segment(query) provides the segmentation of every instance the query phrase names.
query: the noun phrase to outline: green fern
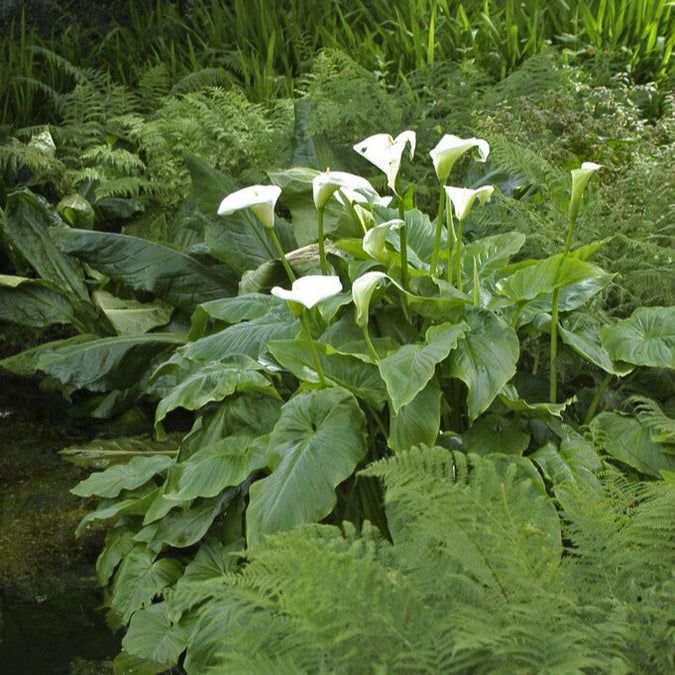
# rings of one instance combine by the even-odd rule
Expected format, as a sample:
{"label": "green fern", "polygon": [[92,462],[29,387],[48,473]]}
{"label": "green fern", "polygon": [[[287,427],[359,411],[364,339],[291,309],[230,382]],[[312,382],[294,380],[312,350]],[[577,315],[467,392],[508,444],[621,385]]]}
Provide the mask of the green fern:
{"label": "green fern", "polygon": [[[675,548],[675,485],[631,482],[612,469],[606,469],[592,488],[572,470],[565,482],[554,482],[557,502],[547,495],[541,479],[528,462],[515,463],[512,458],[467,456],[436,447],[415,449],[369,466],[363,475],[379,477],[386,485],[385,500],[393,542],[388,542],[366,523],[360,534],[351,526],[310,525],[268,538],[266,544],[248,553],[248,562],[238,571],[213,564],[191,583],[181,582],[163,600],[173,623],[166,626],[169,635],[186,635],[184,626],[195,625],[182,643],[188,648],[184,666],[188,673],[340,673],[425,673],[431,674],[546,673],[670,673],[675,665],[672,614],[675,586],[671,565]],[[137,642],[125,637],[126,648]]]}

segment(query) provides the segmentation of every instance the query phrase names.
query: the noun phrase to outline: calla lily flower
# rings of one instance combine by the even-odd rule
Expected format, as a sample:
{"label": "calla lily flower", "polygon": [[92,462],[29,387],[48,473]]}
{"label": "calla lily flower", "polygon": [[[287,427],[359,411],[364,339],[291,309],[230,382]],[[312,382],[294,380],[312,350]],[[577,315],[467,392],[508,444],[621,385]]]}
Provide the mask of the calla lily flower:
{"label": "calla lily flower", "polygon": [[472,137],[473,138],[463,139],[455,135],[447,134],[441,138],[439,142],[429,153],[432,159],[437,176],[440,182],[444,184],[456,161],[467,151],[473,148],[477,148],[478,159],[482,162],[486,162],[490,151],[489,144],[484,140]]}
{"label": "calla lily flower", "polygon": [[601,168],[601,165],[591,162],[583,162],[580,169],[571,170],[572,178],[572,189],[569,210],[568,214],[570,221],[574,222],[578,212],[582,195],[585,188],[590,178],[594,172]]}
{"label": "calla lily flower", "polygon": [[386,264],[390,258],[390,254],[386,249],[385,241],[387,233],[390,229],[397,230],[406,225],[402,219],[392,219],[392,220],[382,223],[370,229],[363,238],[362,242],[363,250],[369,255],[377,260]]}
{"label": "calla lily flower", "polygon": [[352,296],[356,311],[356,324],[362,328],[367,327],[369,316],[369,304],[374,291],[381,281],[389,278],[385,273],[378,271],[371,271],[366,273],[354,281],[352,285]]}
{"label": "calla lily flower", "polygon": [[461,188],[445,186],[444,189],[448,198],[452,203],[457,217],[459,221],[463,221],[469,213],[476,198],[479,198],[481,205],[489,201],[494,191],[494,187],[489,185],[475,189]]}
{"label": "calla lily flower", "polygon": [[388,185],[393,192],[397,194],[396,182],[402,158],[406,145],[410,144],[410,158],[413,159],[416,143],[416,135],[414,131],[406,130],[394,138],[388,134],[378,134],[371,136],[352,146],[356,152],[364,157],[386,174]]}
{"label": "calla lily flower", "polygon": [[253,185],[230,194],[221,201],[218,210],[218,215],[230,215],[235,212],[247,208],[251,209],[265,227],[274,230],[274,209],[277,201],[282,191],[278,186]]}
{"label": "calla lily flower", "polygon": [[364,203],[379,204],[382,199],[369,181],[360,176],[344,172],[328,170],[317,175],[313,180],[313,196],[316,209],[324,208],[330,198],[337,190],[341,190],[349,200]]}
{"label": "calla lily flower", "polygon": [[342,291],[342,285],[338,276],[315,275],[308,275],[295,280],[292,284],[291,290],[289,290],[276,286],[271,289],[272,294],[285,300],[299,304],[309,309],[321,301],[336,295]]}
{"label": "calla lily flower", "polygon": [[378,206],[387,207],[393,199],[391,196],[386,196],[382,197],[378,195],[374,198],[369,198],[357,191],[346,188],[341,188],[335,192],[335,199],[341,204],[345,206],[347,205],[347,200],[353,204],[368,204],[374,206]]}

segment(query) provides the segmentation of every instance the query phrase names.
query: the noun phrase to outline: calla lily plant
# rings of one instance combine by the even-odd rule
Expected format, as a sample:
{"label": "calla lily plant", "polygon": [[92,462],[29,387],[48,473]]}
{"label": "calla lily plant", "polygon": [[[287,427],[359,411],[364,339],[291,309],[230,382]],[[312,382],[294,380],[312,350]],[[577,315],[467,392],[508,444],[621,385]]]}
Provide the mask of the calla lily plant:
{"label": "calla lily plant", "polygon": [[[399,185],[398,176],[405,147],[410,146],[410,159],[413,160],[416,144],[416,132],[407,129],[394,138],[388,134],[377,134],[369,137],[353,146],[354,150],[384,172],[387,178],[387,185],[398,198],[399,218],[405,222],[402,194]],[[399,231],[401,262],[401,281],[404,287],[408,287],[408,269],[407,238],[406,227],[401,227]]]}
{"label": "calla lily plant", "polygon": [[290,280],[294,281],[296,277],[285,255],[274,229],[274,211],[276,203],[282,191],[278,186],[270,185],[253,185],[234,192],[223,199],[220,204],[217,213],[222,216],[230,215],[240,210],[249,209],[253,212],[265,228],[269,230],[271,237]]}
{"label": "calla lily plant", "polygon": [[[489,145],[485,140],[476,138],[463,139],[455,135],[447,134],[442,137],[437,145],[429,153],[432,159],[435,171],[441,187],[444,187],[448,177],[456,161],[465,153],[473,148],[477,150],[477,159],[483,163],[487,160],[490,150]],[[445,191],[441,188],[440,195],[436,229],[433,249],[430,263],[432,274],[435,274],[440,250],[441,234],[445,208]],[[454,242],[455,237],[452,222],[452,214],[448,211],[448,240]],[[452,275],[449,269],[448,278]]]}
{"label": "calla lily plant", "polygon": [[342,291],[342,285],[338,276],[314,275],[308,275],[293,281],[291,291],[275,285],[271,290],[272,294],[287,301],[294,314],[300,318],[304,333],[312,355],[317,373],[323,386],[327,386],[324,372],[311,332],[305,309],[310,309],[320,302],[336,295]]}

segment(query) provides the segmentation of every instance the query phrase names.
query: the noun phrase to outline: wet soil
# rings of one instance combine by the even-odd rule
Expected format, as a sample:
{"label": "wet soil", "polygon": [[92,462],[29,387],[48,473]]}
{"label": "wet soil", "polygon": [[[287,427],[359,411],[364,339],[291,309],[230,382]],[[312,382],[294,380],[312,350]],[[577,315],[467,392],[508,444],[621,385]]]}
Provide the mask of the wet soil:
{"label": "wet soil", "polygon": [[112,636],[98,608],[103,598],[95,584],[95,560],[102,543],[101,533],[76,540],[74,530],[85,511],[85,504],[68,491],[87,474],[83,470],[62,460],[57,451],[79,440],[92,437],[92,431],[74,424],[59,401],[37,391],[36,385],[23,379],[0,376],[0,663],[2,672],[18,675],[89,675],[111,673],[110,661],[119,650],[119,636]]}

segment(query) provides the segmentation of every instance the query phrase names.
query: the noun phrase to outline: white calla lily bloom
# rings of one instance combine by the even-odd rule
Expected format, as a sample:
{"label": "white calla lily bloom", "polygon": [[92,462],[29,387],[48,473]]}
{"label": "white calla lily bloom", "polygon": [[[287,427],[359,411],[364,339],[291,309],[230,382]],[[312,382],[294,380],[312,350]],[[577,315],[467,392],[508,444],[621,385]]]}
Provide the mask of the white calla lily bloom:
{"label": "white calla lily bloom", "polygon": [[389,230],[397,230],[406,225],[402,219],[393,219],[380,224],[368,230],[363,238],[362,243],[363,250],[369,255],[375,259],[384,263],[388,262],[390,255],[386,248],[386,237]]}
{"label": "white calla lily bloom", "polygon": [[[380,204],[382,199],[368,180],[360,176],[344,172],[328,170],[317,175],[312,181],[314,202],[317,209],[324,208],[331,196],[338,190],[342,191],[349,200],[372,204]],[[344,202],[336,195],[339,201]]]}
{"label": "white calla lily bloom", "polygon": [[478,156],[477,159],[482,162],[486,161],[490,152],[489,144],[485,140],[472,137],[473,138],[463,139],[455,135],[447,134],[441,138],[439,142],[429,153],[432,159],[437,176],[440,182],[444,184],[457,159],[469,150],[476,147]]}
{"label": "white calla lily bloom", "polygon": [[374,291],[381,281],[390,279],[385,273],[378,271],[369,271],[354,281],[352,285],[352,296],[356,311],[356,324],[362,328],[367,326],[369,318],[369,304]]}
{"label": "white calla lily bloom", "polygon": [[579,169],[572,170],[572,189],[569,210],[569,216],[570,220],[575,221],[578,211],[583,192],[589,180],[593,173],[601,168],[601,165],[593,162],[584,162]]}
{"label": "white calla lily bloom", "polygon": [[403,154],[407,145],[410,145],[410,159],[413,160],[416,144],[416,132],[409,130],[405,130],[394,139],[391,135],[382,133],[371,136],[353,146],[354,150],[384,172],[387,177],[387,183],[391,190],[396,193],[396,182]]}
{"label": "white calla lily bloom", "polygon": [[230,215],[234,212],[248,208],[254,213],[266,228],[274,230],[274,209],[277,201],[282,191],[278,186],[253,185],[234,192],[223,199],[218,207],[218,215]]}
{"label": "white calla lily bloom", "polygon": [[482,205],[489,201],[494,191],[494,186],[489,185],[474,189],[445,186],[444,189],[449,200],[451,201],[454,208],[455,214],[459,221],[464,221],[477,197]]}
{"label": "white calla lily bloom", "polygon": [[298,303],[309,309],[310,309],[318,303],[326,299],[336,295],[342,291],[342,285],[338,276],[317,275],[308,275],[295,280],[292,284],[291,291],[275,285],[271,290],[272,294],[287,301]]}

